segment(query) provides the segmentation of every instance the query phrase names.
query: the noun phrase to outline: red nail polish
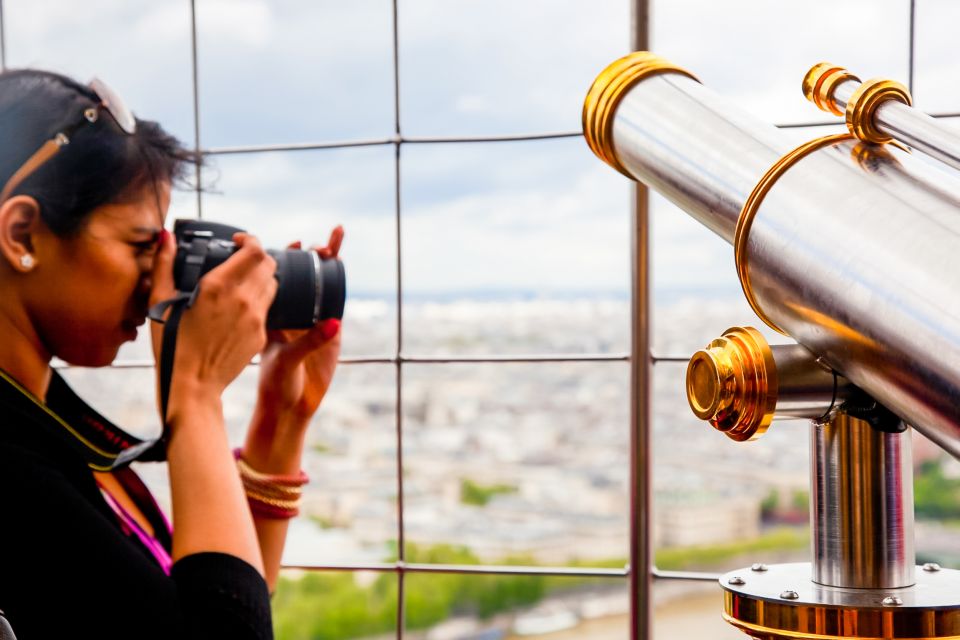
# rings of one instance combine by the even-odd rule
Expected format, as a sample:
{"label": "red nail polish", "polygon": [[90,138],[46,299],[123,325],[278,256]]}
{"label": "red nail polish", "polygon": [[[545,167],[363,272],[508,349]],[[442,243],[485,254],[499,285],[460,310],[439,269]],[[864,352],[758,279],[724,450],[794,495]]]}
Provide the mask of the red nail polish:
{"label": "red nail polish", "polygon": [[164,228],[160,230],[158,238],[158,242],[161,246],[165,244],[170,233],[167,229]]}
{"label": "red nail polish", "polygon": [[321,329],[321,335],[326,340],[330,340],[336,335],[340,328],[340,320],[336,319],[328,319],[323,322]]}

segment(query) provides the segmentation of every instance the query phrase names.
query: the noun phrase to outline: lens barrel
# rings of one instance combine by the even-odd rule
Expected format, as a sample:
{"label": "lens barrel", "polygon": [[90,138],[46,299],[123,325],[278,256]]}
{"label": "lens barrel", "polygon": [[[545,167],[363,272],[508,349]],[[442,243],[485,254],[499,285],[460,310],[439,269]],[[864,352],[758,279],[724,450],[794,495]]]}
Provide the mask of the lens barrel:
{"label": "lens barrel", "polygon": [[288,250],[283,251],[271,250],[267,251],[277,262],[278,291],[267,318],[267,326],[272,329],[283,328],[310,328],[319,321],[330,318],[342,318],[345,302],[345,275],[342,262],[336,259],[321,260],[315,251]]}

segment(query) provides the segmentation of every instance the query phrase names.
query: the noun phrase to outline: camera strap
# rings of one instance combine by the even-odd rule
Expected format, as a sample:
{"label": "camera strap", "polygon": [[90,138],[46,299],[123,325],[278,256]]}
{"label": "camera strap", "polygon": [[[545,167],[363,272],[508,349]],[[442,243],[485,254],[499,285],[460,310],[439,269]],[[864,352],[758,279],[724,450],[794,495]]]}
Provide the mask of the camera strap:
{"label": "camera strap", "polygon": [[[159,373],[161,414],[164,424],[164,431],[166,432],[167,407],[172,376],[176,344],[176,337],[182,313],[191,305],[194,293],[182,292],[173,297],[157,304],[149,309],[148,317],[153,321],[164,325],[162,337],[160,357],[160,369]],[[163,317],[169,310],[169,315],[165,318]]]}
{"label": "camera strap", "polygon": [[[159,363],[160,405],[163,426],[163,434],[156,446],[163,448],[164,460],[166,453],[165,449],[169,434],[167,415],[169,396],[171,385],[175,358],[177,334],[182,314],[191,307],[199,291],[199,284],[192,292],[181,292],[169,299],[156,304],[149,311],[148,316],[152,321],[164,324]],[[167,318],[163,316],[168,313]]]}
{"label": "camera strap", "polygon": [[160,439],[143,440],[119,428],[93,409],[75,393],[57,372],[53,370],[47,393],[46,404],[37,398],[4,371],[0,370],[0,404],[8,414],[30,421],[58,439],[81,456],[90,468],[99,471],[113,471],[127,466],[135,460],[144,461],[163,461],[166,456],[156,457],[158,453],[165,453],[165,448],[157,448]]}

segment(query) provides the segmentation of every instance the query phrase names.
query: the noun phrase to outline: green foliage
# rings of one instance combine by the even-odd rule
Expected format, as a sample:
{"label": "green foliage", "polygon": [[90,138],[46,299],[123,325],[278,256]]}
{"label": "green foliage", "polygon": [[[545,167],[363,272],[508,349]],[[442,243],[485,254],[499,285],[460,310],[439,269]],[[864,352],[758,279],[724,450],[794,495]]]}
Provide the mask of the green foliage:
{"label": "green foliage", "polygon": [[915,511],[918,518],[942,519],[960,519],[960,479],[944,477],[940,461],[927,461],[921,464],[914,477],[914,489]]}
{"label": "green foliage", "polygon": [[359,586],[351,573],[313,572],[294,580],[281,578],[273,603],[275,633],[278,638],[299,639],[318,639],[355,638],[384,632],[395,628],[397,600],[397,582],[393,575],[379,576],[371,587]]}
{"label": "green foliage", "polygon": [[489,503],[491,499],[497,495],[509,494],[517,492],[517,487],[513,485],[505,484],[482,485],[467,478],[461,480],[461,488],[460,497],[463,504],[475,506],[485,506]]}
{"label": "green foliage", "polygon": [[[543,576],[504,576],[445,574],[407,576],[407,614],[408,627],[412,629],[426,628],[455,614],[473,614],[485,619],[498,613],[538,602],[546,594]],[[442,544],[426,547],[410,544],[407,549],[406,560],[413,563],[473,565],[480,564],[480,559],[467,547]],[[510,565],[528,565],[534,563],[531,557],[517,556],[501,560],[499,564]],[[441,609],[443,614],[438,617],[434,614]],[[411,596],[420,600],[412,600]]]}
{"label": "green foliage", "polygon": [[[278,640],[335,640],[389,633],[396,629],[397,579],[392,573],[379,575],[368,587],[359,586],[351,573],[314,572],[295,579],[281,577],[273,602],[275,633]],[[535,604],[560,585],[551,586],[543,576],[504,576],[449,574],[411,574],[406,577],[405,592],[407,629],[426,629],[454,615],[473,615],[486,619],[504,611]],[[405,561],[416,563],[476,565],[481,561],[468,547],[450,545],[418,546],[409,544]],[[530,557],[509,558],[500,564],[532,564]]]}
{"label": "green foliage", "polygon": [[797,490],[793,492],[791,502],[792,506],[795,510],[805,512],[809,511],[810,505],[810,500],[809,491],[805,490]]}
{"label": "green foliage", "polygon": [[317,515],[310,515],[309,519],[319,526],[321,529],[326,530],[332,529],[337,526],[333,519],[325,516]]}
{"label": "green foliage", "polygon": [[693,567],[702,568],[720,564],[726,561],[743,555],[774,551],[790,550],[806,548],[809,544],[809,536],[807,532],[791,528],[781,528],[768,532],[756,539],[731,542],[726,544],[668,548],[658,549],[655,554],[655,563],[658,568],[668,570],[679,570]]}
{"label": "green foliage", "polygon": [[[367,584],[359,583],[350,572],[310,572],[298,578],[281,577],[273,601],[275,633],[278,640],[341,640],[393,633],[396,625],[397,579],[392,572],[380,574]],[[485,619],[510,610],[532,606],[551,594],[611,583],[609,579],[584,577],[429,574],[409,573],[405,578],[406,622],[408,630],[426,629],[454,615],[472,615]],[[809,543],[808,534],[792,529],[779,529],[753,540],[714,546],[660,549],[655,554],[656,565],[663,570],[710,566],[748,553],[801,548]],[[477,565],[482,560],[468,547],[447,544],[427,546],[408,544],[405,560],[411,563]],[[623,568],[627,562],[623,557],[604,561],[573,561],[570,566]],[[503,559],[496,564],[536,566],[535,560],[529,556],[519,555]],[[395,545],[388,561],[396,560]]]}

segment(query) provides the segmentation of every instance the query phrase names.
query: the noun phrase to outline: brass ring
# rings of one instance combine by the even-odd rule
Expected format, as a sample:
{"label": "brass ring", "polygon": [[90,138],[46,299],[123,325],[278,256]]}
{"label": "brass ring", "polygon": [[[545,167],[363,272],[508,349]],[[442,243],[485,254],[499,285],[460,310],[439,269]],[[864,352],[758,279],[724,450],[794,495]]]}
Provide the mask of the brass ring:
{"label": "brass ring", "polygon": [[834,97],[834,93],[837,86],[849,80],[860,82],[860,79],[845,69],[823,61],[811,68],[805,76],[802,85],[804,96],[819,108],[841,117],[845,114],[837,107]]}
{"label": "brass ring", "polygon": [[791,167],[810,153],[838,142],[853,139],[853,134],[845,133],[826,136],[806,142],[783,156],[766,172],[750,193],[739,214],[734,238],[735,262],[738,276],[745,296],[753,311],[763,322],[776,331],[784,335],[789,335],[774,322],[762,309],[756,299],[748,275],[747,244],[753,221],[765,196],[781,176]]}
{"label": "brass ring", "polygon": [[902,84],[896,81],[881,79],[872,79],[863,83],[852,95],[847,105],[845,115],[847,126],[850,132],[862,141],[880,144],[891,142],[892,137],[880,132],[876,127],[874,122],[876,111],[883,102],[890,100],[896,100],[908,106],[912,106],[912,99],[909,90]]}
{"label": "brass ring", "polygon": [[[846,608],[827,605],[795,604],[748,597],[724,590],[724,609],[721,613],[723,620],[751,637],[760,638],[788,638],[794,640],[841,640],[845,638],[859,638],[867,640],[879,640],[883,637],[897,637],[915,640],[960,640],[960,617],[955,607],[926,609],[920,607],[897,611],[881,607],[861,608],[852,611]],[[849,621],[846,634],[841,624],[831,632],[825,623],[825,619],[856,613]],[[894,636],[881,636],[877,630],[895,626],[901,633]]]}
{"label": "brass ring", "polygon": [[774,416],[779,388],[776,364],[769,344],[758,330],[751,327],[733,327],[692,356],[688,363],[686,375],[686,388],[688,403],[698,418],[708,421],[715,429],[740,442],[758,438],[768,429]]}
{"label": "brass ring", "polygon": [[582,125],[587,144],[598,157],[629,178],[634,179],[621,164],[616,157],[613,146],[612,134],[614,115],[621,99],[629,89],[642,80],[653,75],[670,72],[682,74],[694,80],[700,81],[689,72],[647,51],[638,51],[630,54],[615,61],[609,65],[597,76],[586,96],[582,114]]}

